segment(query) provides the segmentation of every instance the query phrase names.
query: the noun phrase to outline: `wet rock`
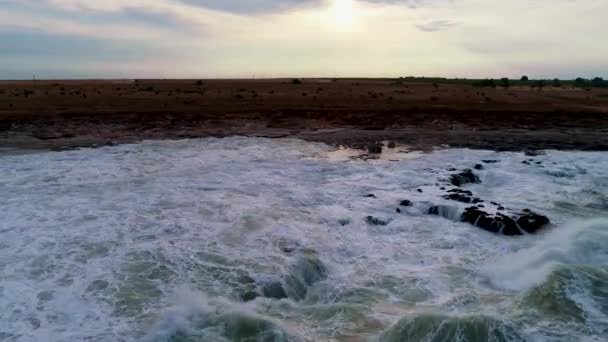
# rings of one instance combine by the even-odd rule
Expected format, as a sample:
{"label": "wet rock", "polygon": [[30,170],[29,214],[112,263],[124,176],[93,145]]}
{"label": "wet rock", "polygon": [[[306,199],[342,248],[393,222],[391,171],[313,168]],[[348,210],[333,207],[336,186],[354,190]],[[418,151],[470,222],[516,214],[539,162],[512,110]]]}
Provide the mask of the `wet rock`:
{"label": "wet rock", "polygon": [[516,222],[519,227],[529,233],[533,234],[547,225],[550,224],[550,220],[546,217],[535,213],[530,211],[526,212],[528,213],[524,213],[524,215],[518,218]]}
{"label": "wet rock", "polygon": [[467,196],[466,195],[453,193],[454,194],[451,194],[443,196],[443,198],[448,200],[452,200],[464,203],[471,203],[471,198]]}
{"label": "wet rock", "polygon": [[433,206],[428,209],[427,213],[430,215],[440,216],[444,218],[457,221],[459,218],[459,209],[455,207],[451,206],[443,205],[439,205],[437,206]]}
{"label": "wet rock", "polygon": [[241,293],[240,298],[241,296],[241,300],[245,302],[249,302],[254,300],[259,297],[259,294],[257,292],[253,291],[248,291]]}
{"label": "wet rock", "polygon": [[378,218],[376,218],[372,216],[368,216],[366,217],[366,221],[369,225],[378,226],[384,226],[388,225],[388,222],[385,221]]}
{"label": "wet rock", "polygon": [[476,207],[470,207],[465,210],[461,217],[461,222],[466,222],[485,230],[495,233],[502,233],[506,235],[522,235],[522,234],[517,227],[514,220],[504,215],[499,214],[495,216],[491,215]]}
{"label": "wet rock", "polygon": [[287,294],[283,286],[280,282],[276,281],[265,285],[263,286],[262,291],[264,297],[274,299],[281,299],[288,298]]}
{"label": "wet rock", "polygon": [[380,154],[382,153],[382,149],[383,147],[381,143],[371,143],[367,145],[367,147],[368,153],[373,154]]}
{"label": "wet rock", "polygon": [[459,187],[465,184],[476,183],[481,183],[481,182],[478,176],[473,173],[471,169],[467,169],[459,173],[451,175],[449,181],[450,179],[451,185],[452,184]]}
{"label": "wet rock", "polygon": [[483,170],[484,168],[484,166],[480,164],[476,164],[474,167],[475,170]]}
{"label": "wet rock", "polygon": [[314,284],[327,278],[328,271],[324,264],[320,260],[315,253],[310,253],[312,254],[300,257],[296,263],[291,268],[290,274],[285,278],[286,292],[289,297],[295,300],[301,300],[305,298],[309,288]]}
{"label": "wet rock", "polygon": [[461,217],[461,221],[469,223],[487,231],[498,233],[509,236],[523,235],[524,232],[532,234],[535,233],[550,223],[550,220],[546,217],[529,211],[512,217],[499,213],[492,215],[476,207],[470,207],[465,210]]}
{"label": "wet rock", "polygon": [[402,200],[400,203],[401,206],[407,207],[412,206],[412,202],[411,201],[406,199],[407,200]]}

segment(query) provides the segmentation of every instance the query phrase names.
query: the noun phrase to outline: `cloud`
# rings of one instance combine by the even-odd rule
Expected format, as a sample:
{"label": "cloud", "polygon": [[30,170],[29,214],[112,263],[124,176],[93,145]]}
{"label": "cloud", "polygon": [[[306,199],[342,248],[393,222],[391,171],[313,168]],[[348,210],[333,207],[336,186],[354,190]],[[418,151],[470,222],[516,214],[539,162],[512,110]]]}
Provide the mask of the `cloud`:
{"label": "cloud", "polygon": [[[31,77],[31,70],[60,72],[103,76],[132,73],[134,77],[241,77],[255,74],[260,77],[325,76],[374,76],[431,75],[468,77],[515,76],[533,70],[554,72],[564,65],[563,73],[548,76],[576,75],[587,70],[608,70],[602,57],[608,54],[608,46],[602,43],[608,24],[602,15],[608,12],[606,0],[537,0],[533,2],[522,0],[503,1],[499,0],[359,0],[353,2],[352,19],[338,19],[328,0],[224,0],[0,0],[0,30],[13,32],[1,44],[12,52],[0,54],[0,65],[10,65],[12,70],[23,70],[24,77]],[[51,42],[61,42],[62,49],[51,50],[54,57],[49,61],[49,46],[42,43],[45,39]],[[29,35],[39,35],[37,39],[25,39]],[[93,49],[87,40],[102,48]],[[95,52],[83,55],[79,49]],[[551,69],[541,67],[550,63]]]}
{"label": "cloud", "polygon": [[455,26],[459,24],[455,22],[450,20],[434,20],[425,23],[414,25],[420,30],[426,32],[434,32],[447,29]]}

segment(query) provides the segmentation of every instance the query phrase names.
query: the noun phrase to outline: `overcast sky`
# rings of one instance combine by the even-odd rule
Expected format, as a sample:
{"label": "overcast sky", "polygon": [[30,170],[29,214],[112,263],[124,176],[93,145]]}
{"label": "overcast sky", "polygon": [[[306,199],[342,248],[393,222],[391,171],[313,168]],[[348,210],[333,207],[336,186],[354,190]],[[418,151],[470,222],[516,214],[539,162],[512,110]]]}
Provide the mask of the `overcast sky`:
{"label": "overcast sky", "polygon": [[30,78],[35,74],[40,78],[169,78],[334,77],[349,76],[372,77],[422,76],[468,77],[519,77],[523,74],[542,78],[608,77],[608,0],[242,0],[0,0],[0,79]]}

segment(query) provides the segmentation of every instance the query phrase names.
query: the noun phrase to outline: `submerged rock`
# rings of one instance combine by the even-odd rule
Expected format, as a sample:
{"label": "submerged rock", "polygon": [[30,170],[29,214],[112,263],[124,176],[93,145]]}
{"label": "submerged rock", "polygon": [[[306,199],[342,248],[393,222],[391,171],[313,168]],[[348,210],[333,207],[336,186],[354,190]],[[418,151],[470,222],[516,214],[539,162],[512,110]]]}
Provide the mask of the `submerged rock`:
{"label": "submerged rock", "polygon": [[406,199],[407,200],[403,200],[400,202],[400,206],[402,206],[407,207],[412,206],[412,202],[411,201]]}
{"label": "submerged rock", "polygon": [[288,297],[297,301],[305,298],[309,288],[316,283],[327,278],[328,271],[324,264],[320,260],[314,252],[310,255],[302,255],[291,268],[290,273],[285,279],[286,293]]}
{"label": "submerged rock", "polygon": [[366,221],[369,225],[378,226],[384,226],[388,225],[388,222],[378,218],[372,216],[368,216],[366,217]]}
{"label": "submerged rock", "polygon": [[459,173],[451,175],[449,179],[452,185],[460,187],[461,186],[465,184],[476,183],[481,183],[481,182],[478,176],[473,173],[470,169],[467,169]]}
{"label": "submerged rock", "polygon": [[282,285],[280,281],[276,281],[270,283],[263,286],[262,291],[264,297],[274,299],[283,299],[288,297],[286,292]]}
{"label": "submerged rock", "polygon": [[429,314],[410,318],[405,318],[383,333],[379,340],[383,342],[422,341],[432,342],[455,341],[467,342],[486,341],[502,341],[523,342],[525,340],[513,327],[506,323],[485,316],[453,317]]}

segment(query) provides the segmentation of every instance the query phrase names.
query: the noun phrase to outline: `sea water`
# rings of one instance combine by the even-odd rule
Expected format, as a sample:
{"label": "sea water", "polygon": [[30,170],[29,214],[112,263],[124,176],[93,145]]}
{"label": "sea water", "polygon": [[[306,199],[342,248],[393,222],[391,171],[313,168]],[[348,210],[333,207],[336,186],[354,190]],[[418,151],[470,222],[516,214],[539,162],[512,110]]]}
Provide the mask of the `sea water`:
{"label": "sea water", "polygon": [[[296,140],[235,138],[143,142],[138,144],[71,151],[0,155],[0,341],[556,341],[605,341],[608,333],[608,153],[547,151],[543,155],[458,149],[440,149],[422,154],[399,147],[373,159],[356,151]],[[526,208],[550,218],[552,224],[538,234],[507,238],[458,221],[458,215],[469,205],[442,198],[450,188],[449,174],[481,164],[484,170],[474,170],[482,183],[462,186],[484,200],[485,211],[496,212],[495,201],[510,214]],[[454,214],[448,218],[426,214],[432,205],[444,205]],[[412,207],[399,206],[403,199],[411,200]],[[384,224],[370,224],[369,215]]]}

